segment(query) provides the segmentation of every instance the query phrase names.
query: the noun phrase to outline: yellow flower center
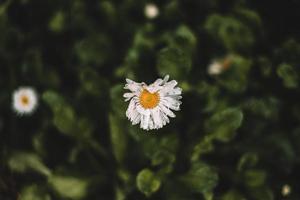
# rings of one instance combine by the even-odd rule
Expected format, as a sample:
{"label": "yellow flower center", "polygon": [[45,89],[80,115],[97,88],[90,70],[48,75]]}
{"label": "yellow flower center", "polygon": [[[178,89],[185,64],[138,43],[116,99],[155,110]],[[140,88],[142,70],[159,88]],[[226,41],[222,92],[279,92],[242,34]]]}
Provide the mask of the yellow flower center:
{"label": "yellow flower center", "polygon": [[157,106],[160,100],[159,94],[157,92],[155,93],[150,93],[148,90],[144,89],[143,90],[140,95],[139,100],[140,100],[140,104],[141,104],[143,108],[147,109],[151,109]]}
{"label": "yellow flower center", "polygon": [[21,102],[23,106],[27,106],[29,103],[29,98],[27,96],[23,95],[21,98]]}

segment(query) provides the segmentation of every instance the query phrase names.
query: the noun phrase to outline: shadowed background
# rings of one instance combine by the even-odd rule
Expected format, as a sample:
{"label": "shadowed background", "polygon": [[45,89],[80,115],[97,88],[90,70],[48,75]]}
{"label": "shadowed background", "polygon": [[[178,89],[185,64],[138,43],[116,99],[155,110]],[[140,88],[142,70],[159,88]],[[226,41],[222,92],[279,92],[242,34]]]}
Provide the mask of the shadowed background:
{"label": "shadowed background", "polygon": [[[165,0],[161,1],[129,0],[0,0],[0,200],[81,200],[96,200],[100,199],[125,200],[161,199],[166,200],[189,200],[204,199],[237,200],[246,199],[269,200],[275,199],[298,200],[300,196],[299,180],[300,126],[299,80],[300,36],[299,17],[300,2],[296,0],[279,1],[205,0]],[[183,103],[176,117],[166,126],[159,130],[145,131],[127,121],[125,114],[128,103],[123,99],[125,77],[140,82],[150,83],[167,74],[183,88]],[[12,109],[11,95],[19,86],[30,86],[35,88],[39,96],[39,106],[31,116],[17,116]],[[229,58],[229,64],[219,75],[209,75],[207,69],[215,59],[222,60]],[[152,19],[145,17],[145,6],[153,2],[159,10],[158,16]]]}

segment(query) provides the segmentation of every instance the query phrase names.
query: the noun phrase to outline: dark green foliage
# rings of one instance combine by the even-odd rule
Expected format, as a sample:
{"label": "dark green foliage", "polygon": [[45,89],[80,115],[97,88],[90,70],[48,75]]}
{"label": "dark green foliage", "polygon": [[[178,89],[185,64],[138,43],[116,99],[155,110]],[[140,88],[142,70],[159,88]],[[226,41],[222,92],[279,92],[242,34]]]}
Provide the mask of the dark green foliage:
{"label": "dark green foliage", "polygon": [[156,178],[152,171],[149,170],[149,169],[145,169],[138,173],[136,180],[137,188],[147,196],[149,196],[154,193],[159,189],[161,184],[160,180]]}
{"label": "dark green foliage", "polygon": [[214,170],[212,168],[207,165],[203,163],[199,163],[195,162],[189,171],[180,178],[183,183],[192,191],[201,193],[206,194],[212,191],[217,184],[218,180],[218,176]]}
{"label": "dark green foliage", "polygon": [[[151,20],[145,16],[144,9],[149,1],[141,0],[0,0],[0,200],[217,200],[299,200],[300,108],[299,97],[300,63],[299,16],[300,5],[299,1],[192,0],[150,1],[159,7],[159,15]],[[125,114],[128,104],[123,98],[125,79],[129,78],[139,82],[150,83],[168,74],[178,82],[183,91],[183,104],[169,124],[159,130],[145,131],[131,124]],[[28,116],[18,116],[12,109],[12,94],[20,86],[32,86],[39,94],[39,104],[35,112]],[[220,74],[208,75],[208,66],[216,60],[224,67]],[[281,193],[283,186],[288,186],[290,194]]]}
{"label": "dark green foliage", "polygon": [[42,162],[40,158],[36,155],[32,153],[15,153],[11,155],[10,154],[10,159],[8,160],[8,164],[11,170],[21,173],[23,173],[29,170],[33,170],[46,176],[50,176],[51,172],[50,171]]}
{"label": "dark green foliage", "polygon": [[162,76],[168,74],[175,79],[181,79],[187,75],[191,67],[191,61],[190,56],[180,49],[176,48],[167,48],[165,49],[164,49],[159,52],[158,61],[158,65],[157,65],[159,73]]}
{"label": "dark green foliage", "polygon": [[242,125],[243,114],[240,110],[236,109],[229,108],[225,110],[217,113],[212,116],[209,120],[208,119],[206,125],[205,123],[206,130],[211,136],[212,137],[224,142],[226,142],[233,138],[235,135],[237,127],[238,128]]}
{"label": "dark green foliage", "polygon": [[298,86],[298,75],[296,71],[291,65],[285,64],[281,64],[277,69],[277,73],[278,75],[283,81],[284,86],[288,88],[297,88]]}

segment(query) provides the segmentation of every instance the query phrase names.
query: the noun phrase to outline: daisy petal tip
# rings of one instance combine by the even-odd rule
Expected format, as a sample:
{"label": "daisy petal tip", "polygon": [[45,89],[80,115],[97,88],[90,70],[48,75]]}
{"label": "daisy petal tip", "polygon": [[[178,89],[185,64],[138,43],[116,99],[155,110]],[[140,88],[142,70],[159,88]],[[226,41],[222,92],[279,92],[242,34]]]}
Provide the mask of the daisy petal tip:
{"label": "daisy petal tip", "polygon": [[169,79],[169,75],[167,75],[169,74],[165,75],[164,80],[164,82],[167,82]]}

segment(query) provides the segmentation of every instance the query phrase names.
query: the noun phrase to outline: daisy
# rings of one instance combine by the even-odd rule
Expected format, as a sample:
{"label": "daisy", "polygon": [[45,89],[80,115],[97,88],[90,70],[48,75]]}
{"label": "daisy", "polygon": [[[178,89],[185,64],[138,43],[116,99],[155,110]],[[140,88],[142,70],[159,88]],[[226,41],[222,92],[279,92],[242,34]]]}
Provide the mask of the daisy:
{"label": "daisy", "polygon": [[220,61],[221,60],[214,60],[208,67],[208,74],[211,75],[218,75],[220,74],[229,68],[232,63],[232,59],[231,56],[229,56],[224,59]]}
{"label": "daisy", "polygon": [[211,75],[217,75],[221,74],[222,70],[222,65],[221,63],[217,61],[213,61],[208,67],[208,74]]}
{"label": "daisy", "polygon": [[36,109],[38,103],[37,96],[36,92],[33,89],[29,87],[21,87],[15,91],[14,92],[12,98],[12,105],[15,112],[21,115],[30,114]]}
{"label": "daisy", "polygon": [[140,124],[141,129],[148,130],[157,129],[161,128],[169,122],[169,117],[175,118],[175,114],[170,110],[174,110],[176,111],[180,110],[182,89],[176,86],[177,82],[174,80],[168,81],[169,77],[168,75],[163,79],[158,79],[153,83],[149,85],[145,84],[144,82],[140,83],[135,82],[129,79],[125,79],[127,83],[124,88],[130,90],[130,92],[124,94],[125,101],[130,101],[126,114],[127,118],[131,121],[133,125]]}
{"label": "daisy", "polygon": [[282,188],[282,193],[281,191],[282,195],[283,196],[288,196],[291,192],[291,187],[289,185],[285,184]]}
{"label": "daisy", "polygon": [[150,3],[146,5],[145,8],[144,12],[146,17],[150,19],[154,19],[155,18],[159,15],[159,10],[157,6],[154,4]]}

